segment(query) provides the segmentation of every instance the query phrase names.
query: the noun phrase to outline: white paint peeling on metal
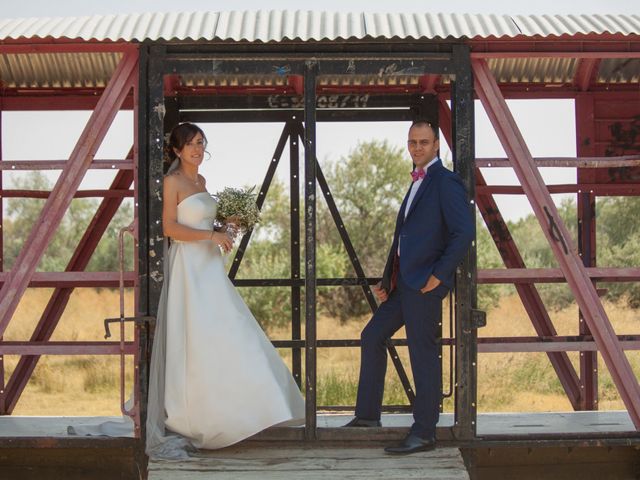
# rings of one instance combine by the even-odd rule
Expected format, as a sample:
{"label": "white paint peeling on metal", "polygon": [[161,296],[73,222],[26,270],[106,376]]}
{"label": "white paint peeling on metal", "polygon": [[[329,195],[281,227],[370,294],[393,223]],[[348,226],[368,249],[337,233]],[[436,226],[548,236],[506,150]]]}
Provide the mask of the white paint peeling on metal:
{"label": "white paint peeling on metal", "polygon": [[595,33],[599,34],[608,33],[628,35],[640,33],[640,15],[540,15],[518,16],[479,14],[385,13],[350,13],[296,10],[259,10],[252,11],[151,13],[89,16],[84,17],[0,19],[0,39],[37,38],[60,38],[107,41],[178,40],[224,40],[258,42],[275,42],[287,40],[315,41],[345,39],[415,39],[513,37],[520,35],[531,36],[556,36]]}

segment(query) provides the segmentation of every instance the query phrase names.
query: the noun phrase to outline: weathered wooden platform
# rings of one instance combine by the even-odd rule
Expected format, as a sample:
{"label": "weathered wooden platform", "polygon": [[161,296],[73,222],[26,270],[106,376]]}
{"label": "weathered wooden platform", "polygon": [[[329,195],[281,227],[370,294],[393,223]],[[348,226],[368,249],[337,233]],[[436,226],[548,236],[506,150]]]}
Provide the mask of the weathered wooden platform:
{"label": "weathered wooden platform", "polygon": [[[356,479],[369,478],[410,479],[414,478],[496,480],[539,480],[543,479],[564,480],[637,480],[640,469],[640,433],[636,431],[627,412],[575,412],[479,414],[477,437],[470,441],[460,441],[452,436],[453,415],[442,414],[438,426],[438,450],[399,458],[386,455],[382,448],[405,436],[412,420],[409,414],[384,415],[381,429],[341,428],[352,416],[344,414],[318,415],[317,441],[304,442],[304,428],[271,428],[229,449],[201,453],[190,461],[180,463],[154,462],[149,466],[151,479],[277,479]],[[68,436],[67,426],[118,419],[120,417],[32,417],[0,416],[0,480],[139,480],[146,471],[147,462],[140,439],[133,438],[133,427],[120,438]],[[462,452],[469,474],[464,471],[458,447]]]}
{"label": "weathered wooden platform", "polygon": [[431,452],[423,452],[402,457],[388,455],[380,448],[341,448],[319,447],[306,448],[297,446],[279,447],[257,446],[240,446],[215,451],[203,452],[188,461],[182,462],[153,461],[149,463],[149,480],[202,480],[206,479],[267,480],[386,479],[390,480],[403,479],[466,480],[470,479],[458,448],[439,448]]}
{"label": "weathered wooden platform", "polygon": [[[513,439],[538,435],[569,435],[578,436],[596,435],[602,438],[613,435],[625,434],[629,436],[637,436],[633,423],[626,411],[586,411],[580,412],[510,413],[480,413],[477,419],[477,433],[479,437],[507,437]],[[67,426],[86,423],[121,420],[123,417],[48,417],[0,416],[0,440],[4,437],[67,437]],[[391,431],[395,433],[381,436],[380,441],[403,437],[412,422],[411,414],[384,414],[382,421],[385,431]],[[344,414],[318,414],[317,424],[320,431],[330,431],[344,425],[353,416]],[[454,424],[453,414],[441,414],[438,426],[439,432],[443,432]],[[264,440],[279,436],[277,431],[271,433],[267,431],[256,436]],[[133,424],[131,424],[129,437],[133,437]],[[370,439],[372,431],[367,434]],[[340,429],[337,433],[345,431]]]}

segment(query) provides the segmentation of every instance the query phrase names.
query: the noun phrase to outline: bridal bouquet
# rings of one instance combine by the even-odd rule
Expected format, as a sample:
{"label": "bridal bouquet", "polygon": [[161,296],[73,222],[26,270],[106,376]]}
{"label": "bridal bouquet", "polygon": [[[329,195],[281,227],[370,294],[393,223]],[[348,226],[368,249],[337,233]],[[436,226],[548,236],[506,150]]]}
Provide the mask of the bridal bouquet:
{"label": "bridal bouquet", "polygon": [[234,225],[244,232],[253,228],[260,220],[260,213],[256,203],[255,187],[248,189],[239,189],[227,187],[214,195],[217,199],[218,203],[217,216],[217,221],[232,227]]}

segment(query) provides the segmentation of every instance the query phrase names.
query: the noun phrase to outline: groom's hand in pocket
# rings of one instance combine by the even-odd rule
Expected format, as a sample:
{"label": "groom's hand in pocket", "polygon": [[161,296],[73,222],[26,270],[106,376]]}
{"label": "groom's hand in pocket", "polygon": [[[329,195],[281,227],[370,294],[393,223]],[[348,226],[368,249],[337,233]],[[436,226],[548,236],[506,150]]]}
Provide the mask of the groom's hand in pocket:
{"label": "groom's hand in pocket", "polygon": [[421,290],[422,293],[426,293],[438,287],[441,283],[441,282],[438,278],[433,275],[431,275],[428,280],[426,284]]}
{"label": "groom's hand in pocket", "polygon": [[388,294],[386,290],[381,286],[381,282],[379,282],[371,288],[373,292],[381,303],[386,301],[388,298]]}

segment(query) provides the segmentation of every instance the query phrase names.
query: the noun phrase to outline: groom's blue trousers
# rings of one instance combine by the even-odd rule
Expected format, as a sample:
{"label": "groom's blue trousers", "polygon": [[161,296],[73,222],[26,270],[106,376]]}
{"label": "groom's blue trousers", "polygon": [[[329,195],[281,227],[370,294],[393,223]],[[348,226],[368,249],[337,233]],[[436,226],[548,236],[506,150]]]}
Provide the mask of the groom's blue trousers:
{"label": "groom's blue trousers", "polygon": [[432,291],[424,294],[408,286],[399,278],[396,286],[386,301],[381,304],[361,333],[361,364],[355,414],[359,419],[380,420],[387,361],[386,341],[399,329],[404,325],[406,329],[409,353],[415,388],[415,400],[413,408],[414,421],[410,432],[424,439],[435,439],[435,428],[439,417],[442,376],[439,355],[438,334],[442,316],[442,300],[448,290],[445,286],[441,285]]}

